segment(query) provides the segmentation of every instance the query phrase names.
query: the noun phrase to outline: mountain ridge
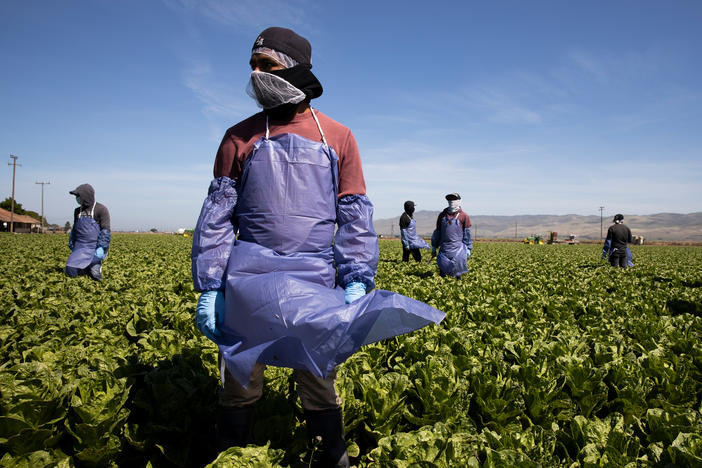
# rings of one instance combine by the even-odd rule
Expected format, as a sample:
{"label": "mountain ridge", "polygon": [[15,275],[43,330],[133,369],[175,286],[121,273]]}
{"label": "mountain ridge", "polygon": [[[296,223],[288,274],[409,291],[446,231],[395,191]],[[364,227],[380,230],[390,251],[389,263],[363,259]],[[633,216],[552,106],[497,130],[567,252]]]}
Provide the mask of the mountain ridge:
{"label": "mountain ridge", "polygon": [[[550,232],[555,231],[561,239],[573,234],[584,240],[600,240],[600,216],[571,214],[561,215],[535,214],[537,215],[482,215],[470,216],[473,227],[473,237],[519,239],[539,233],[547,239]],[[702,242],[702,212],[680,213],[661,212],[648,215],[631,215],[624,213],[624,223],[630,227],[632,234],[641,236],[650,241],[675,241]],[[430,237],[434,229],[440,211],[421,210],[414,213],[418,234],[424,237]],[[399,236],[399,223],[400,213],[397,217],[373,220],[376,233],[385,237]],[[602,236],[606,236],[607,229],[612,223],[612,216],[602,217]]]}

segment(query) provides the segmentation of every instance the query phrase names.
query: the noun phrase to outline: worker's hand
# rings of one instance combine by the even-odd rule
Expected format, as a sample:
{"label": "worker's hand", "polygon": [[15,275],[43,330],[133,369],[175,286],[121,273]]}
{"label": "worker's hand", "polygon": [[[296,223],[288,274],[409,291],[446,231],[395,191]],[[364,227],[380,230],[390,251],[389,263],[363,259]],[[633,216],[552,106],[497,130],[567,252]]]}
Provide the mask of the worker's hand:
{"label": "worker's hand", "polygon": [[410,250],[410,248],[409,244],[403,242],[402,245],[403,245],[403,249],[408,250]]}
{"label": "worker's hand", "polygon": [[471,257],[471,249],[467,249],[467,259],[470,259]]}
{"label": "worker's hand", "polygon": [[364,283],[360,282],[352,282],[347,285],[345,289],[345,303],[349,304],[358,299],[364,296],[366,292],[366,288]]}
{"label": "worker's hand", "polygon": [[197,303],[195,320],[197,328],[208,338],[216,343],[218,338],[221,334],[216,325],[221,322],[225,312],[225,301],[223,291],[206,291],[201,294]]}
{"label": "worker's hand", "polygon": [[74,244],[72,240],[69,240],[68,244],[68,248],[72,251],[74,250]]}
{"label": "worker's hand", "polygon": [[96,250],[94,256],[101,260],[103,260],[105,257],[105,253],[103,248],[102,247],[98,247]]}
{"label": "worker's hand", "polygon": [[431,255],[431,257],[436,257],[436,248],[432,248]]}

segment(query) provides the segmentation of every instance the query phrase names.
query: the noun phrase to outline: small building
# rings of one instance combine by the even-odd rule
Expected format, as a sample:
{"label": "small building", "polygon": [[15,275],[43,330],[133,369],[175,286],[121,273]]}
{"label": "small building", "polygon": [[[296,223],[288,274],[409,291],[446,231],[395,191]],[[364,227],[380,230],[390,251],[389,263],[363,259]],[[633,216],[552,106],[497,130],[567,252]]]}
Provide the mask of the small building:
{"label": "small building", "polygon": [[10,211],[0,208],[0,231],[7,232],[11,231],[11,220],[13,225],[13,229],[15,233],[34,233],[41,232],[41,225],[40,221],[30,216],[16,214],[12,215]]}

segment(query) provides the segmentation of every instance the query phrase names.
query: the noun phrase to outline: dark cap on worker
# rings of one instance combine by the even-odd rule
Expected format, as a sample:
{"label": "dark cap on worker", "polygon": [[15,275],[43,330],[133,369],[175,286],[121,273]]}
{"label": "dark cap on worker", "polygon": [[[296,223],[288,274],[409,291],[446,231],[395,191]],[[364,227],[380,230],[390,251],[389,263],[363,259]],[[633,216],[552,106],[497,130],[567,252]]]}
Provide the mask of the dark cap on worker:
{"label": "dark cap on worker", "polygon": [[460,200],[461,198],[459,194],[454,192],[454,193],[447,194],[445,197],[447,201],[456,200]]}
{"label": "dark cap on worker", "polygon": [[253,44],[252,50],[261,47],[269,48],[285,54],[300,64],[311,65],[311,46],[308,40],[289,29],[280,27],[269,27],[260,33]]}
{"label": "dark cap on worker", "polygon": [[621,221],[625,218],[624,217],[622,214],[616,214],[613,219],[614,222]]}

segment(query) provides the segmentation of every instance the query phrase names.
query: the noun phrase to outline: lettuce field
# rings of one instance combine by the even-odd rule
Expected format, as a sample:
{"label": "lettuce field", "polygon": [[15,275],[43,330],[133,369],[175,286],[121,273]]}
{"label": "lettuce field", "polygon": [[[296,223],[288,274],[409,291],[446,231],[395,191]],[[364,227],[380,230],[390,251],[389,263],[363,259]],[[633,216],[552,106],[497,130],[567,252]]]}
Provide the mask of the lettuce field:
{"label": "lettuce field", "polygon": [[[460,280],[439,277],[435,264],[401,262],[400,240],[382,240],[377,286],[426,302],[448,314],[442,324],[364,348],[340,367],[338,385],[343,407],[349,453],[357,467],[553,467],[633,467],[702,466],[702,247],[633,246],[636,267],[616,270],[600,259],[601,247],[594,245],[533,245],[476,242],[469,274]],[[0,463],[1,467],[164,466],[308,466],[313,448],[308,442],[290,370],[268,367],[264,397],[258,404],[253,446],[214,453],[214,419],[218,381],[216,347],[194,328],[193,317],[197,297],[190,280],[190,239],[178,236],[115,234],[100,283],[85,277],[69,279],[61,272],[69,252],[65,235],[4,235],[0,236],[2,258],[0,282]]]}

